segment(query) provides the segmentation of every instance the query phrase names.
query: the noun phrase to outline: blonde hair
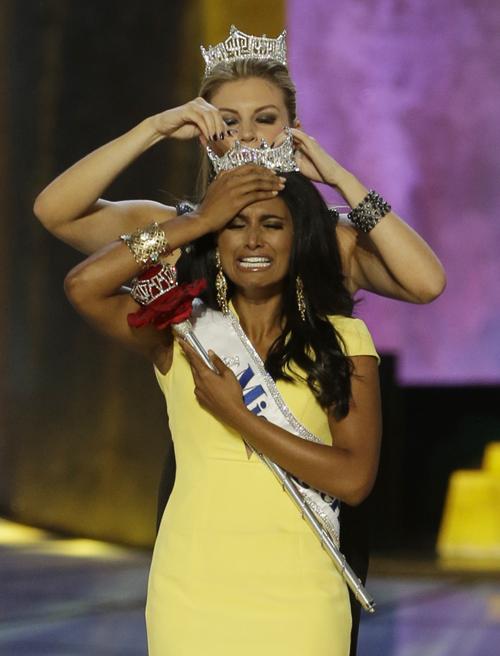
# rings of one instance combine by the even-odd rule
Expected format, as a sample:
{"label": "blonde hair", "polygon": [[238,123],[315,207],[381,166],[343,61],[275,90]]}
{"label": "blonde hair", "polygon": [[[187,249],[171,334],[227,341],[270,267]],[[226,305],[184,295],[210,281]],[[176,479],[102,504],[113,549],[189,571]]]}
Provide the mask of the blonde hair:
{"label": "blonde hair", "polygon": [[[263,79],[273,84],[282,91],[283,97],[289,120],[289,124],[293,125],[296,118],[296,89],[287,69],[284,65],[272,60],[248,59],[250,60],[238,60],[228,63],[221,63],[214,67],[210,74],[203,78],[199,91],[199,95],[209,102],[218,89],[225,83],[253,77]],[[199,201],[205,195],[210,179],[210,169],[208,159],[204,150],[197,181],[197,197]]]}

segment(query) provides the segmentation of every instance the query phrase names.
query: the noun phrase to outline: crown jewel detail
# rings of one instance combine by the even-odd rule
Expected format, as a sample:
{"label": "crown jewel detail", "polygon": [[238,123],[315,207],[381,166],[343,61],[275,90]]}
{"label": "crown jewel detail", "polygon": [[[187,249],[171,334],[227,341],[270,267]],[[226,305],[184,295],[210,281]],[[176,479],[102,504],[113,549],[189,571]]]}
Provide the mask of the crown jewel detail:
{"label": "crown jewel detail", "polygon": [[177,286],[177,273],[175,267],[171,265],[158,264],[144,272],[142,275],[134,279],[130,294],[137,303],[144,306],[149,304]]}
{"label": "crown jewel detail", "polygon": [[265,167],[276,171],[285,172],[300,171],[294,159],[293,140],[293,136],[288,128],[286,140],[276,148],[272,148],[263,138],[259,148],[254,148],[247,146],[243,146],[240,141],[236,141],[233,147],[222,156],[220,156],[208,146],[206,148],[209,159],[216,175],[222,171],[226,171],[250,163]]}
{"label": "crown jewel detail", "polygon": [[206,49],[200,45],[201,52],[205,62],[205,77],[209,74],[218,63],[228,63],[235,60],[257,59],[268,60],[274,60],[287,67],[286,29],[275,39],[267,37],[265,34],[260,37],[246,34],[237,29],[233,24],[230,28],[230,36],[224,41],[214,46],[210,46]]}

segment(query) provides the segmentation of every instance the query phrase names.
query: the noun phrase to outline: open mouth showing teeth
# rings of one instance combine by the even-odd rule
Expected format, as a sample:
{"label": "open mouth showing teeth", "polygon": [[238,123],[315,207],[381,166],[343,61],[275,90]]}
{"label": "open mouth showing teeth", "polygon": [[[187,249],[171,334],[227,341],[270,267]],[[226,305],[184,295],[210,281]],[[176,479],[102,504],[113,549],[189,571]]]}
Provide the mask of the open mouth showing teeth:
{"label": "open mouth showing teeth", "polygon": [[266,257],[246,257],[238,259],[238,263],[240,267],[250,269],[261,269],[269,267],[271,263],[271,259]]}

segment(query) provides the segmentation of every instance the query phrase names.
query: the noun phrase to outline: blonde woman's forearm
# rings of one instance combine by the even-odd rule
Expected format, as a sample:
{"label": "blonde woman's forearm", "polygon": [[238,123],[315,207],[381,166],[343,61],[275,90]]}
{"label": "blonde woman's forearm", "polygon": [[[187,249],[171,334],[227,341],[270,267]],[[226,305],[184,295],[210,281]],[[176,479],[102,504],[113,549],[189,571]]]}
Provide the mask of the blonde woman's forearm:
{"label": "blonde woman's forearm", "polygon": [[56,230],[58,225],[77,219],[92,211],[93,207],[102,194],[106,190],[119,174],[144,152],[165,136],[156,130],[153,117],[149,117],[127,132],[87,155],[61,174],[46,187],[37,197],[34,206],[34,213],[44,226],[50,231]]}

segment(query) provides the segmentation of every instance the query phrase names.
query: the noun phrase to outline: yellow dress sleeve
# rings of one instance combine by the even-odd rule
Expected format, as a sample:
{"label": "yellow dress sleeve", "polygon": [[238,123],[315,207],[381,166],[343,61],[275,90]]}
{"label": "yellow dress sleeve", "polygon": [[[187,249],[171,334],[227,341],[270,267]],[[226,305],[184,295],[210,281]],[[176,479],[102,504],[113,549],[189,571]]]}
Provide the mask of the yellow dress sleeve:
{"label": "yellow dress sleeve", "polygon": [[358,318],[354,318],[337,315],[333,315],[328,317],[335,328],[338,334],[342,337],[344,353],[350,357],[364,355],[374,356],[380,364],[380,358],[377,352],[371,335],[364,321]]}

